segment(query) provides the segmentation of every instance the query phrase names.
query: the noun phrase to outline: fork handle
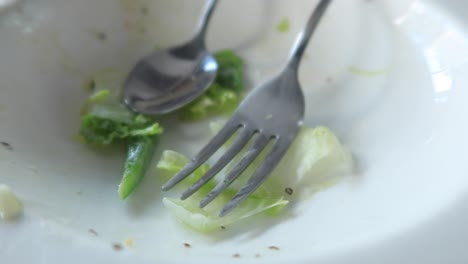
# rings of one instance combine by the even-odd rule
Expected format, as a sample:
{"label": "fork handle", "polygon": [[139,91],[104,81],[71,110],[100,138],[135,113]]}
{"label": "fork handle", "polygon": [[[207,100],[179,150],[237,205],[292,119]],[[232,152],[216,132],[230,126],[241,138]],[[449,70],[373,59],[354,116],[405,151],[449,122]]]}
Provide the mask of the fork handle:
{"label": "fork handle", "polygon": [[300,61],[303,55],[310,38],[315,31],[320,21],[328,6],[332,0],[321,0],[318,4],[308,20],[304,30],[300,34],[296,41],[291,53],[287,67],[292,69],[297,70]]}

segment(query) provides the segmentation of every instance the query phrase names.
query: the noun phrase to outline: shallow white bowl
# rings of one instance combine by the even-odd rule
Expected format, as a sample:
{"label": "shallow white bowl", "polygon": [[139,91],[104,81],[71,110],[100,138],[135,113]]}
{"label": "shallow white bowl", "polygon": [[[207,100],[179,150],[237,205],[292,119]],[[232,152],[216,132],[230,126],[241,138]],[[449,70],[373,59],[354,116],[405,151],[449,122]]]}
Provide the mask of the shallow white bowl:
{"label": "shallow white bowl", "polygon": [[[78,129],[80,108],[87,95],[81,85],[89,75],[102,68],[129,69],[136,59],[157,47],[165,47],[187,40],[192,33],[203,1],[135,0],[44,0],[0,1],[0,141],[10,142],[12,151],[0,147],[0,182],[11,185],[24,202],[24,216],[17,222],[0,222],[0,263],[225,263],[467,263],[468,207],[468,3],[464,1],[380,0],[338,0],[333,3],[309,46],[300,70],[300,79],[307,98],[306,125],[329,125],[353,151],[358,162],[358,172],[336,186],[300,203],[286,217],[241,227],[214,238],[200,235],[181,227],[161,205],[160,180],[151,172],[133,197],[123,204],[115,194],[123,159],[122,153],[112,152],[98,153],[71,140]],[[246,59],[249,85],[253,87],[276,72],[284,62],[295,37],[317,1],[244,0],[240,1],[222,1],[212,21],[207,42],[210,50],[226,48],[236,49]],[[184,124],[168,132],[158,150],[170,148],[191,155],[204,143],[209,133],[205,124]],[[111,244],[133,237],[135,246],[119,251],[113,250]],[[289,19],[291,27],[288,33],[276,32],[275,27],[284,17]],[[99,40],[98,34],[105,31],[106,40]],[[100,236],[92,235],[88,229],[95,229]],[[279,251],[267,249],[272,245],[280,247]],[[146,16],[142,14],[143,6],[148,8]],[[193,246],[189,249],[182,245],[186,242]],[[231,258],[237,252],[241,258]]]}

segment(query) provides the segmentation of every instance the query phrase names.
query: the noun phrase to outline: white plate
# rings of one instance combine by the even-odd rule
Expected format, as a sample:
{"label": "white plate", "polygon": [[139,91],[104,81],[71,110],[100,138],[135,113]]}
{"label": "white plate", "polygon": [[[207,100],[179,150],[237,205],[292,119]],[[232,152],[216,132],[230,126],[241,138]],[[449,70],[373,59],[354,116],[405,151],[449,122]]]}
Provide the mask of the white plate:
{"label": "white plate", "polygon": [[[358,173],[336,186],[301,203],[286,217],[249,227],[241,225],[236,236],[233,229],[218,237],[208,237],[186,230],[170,217],[161,204],[160,182],[154,174],[149,175],[133,197],[122,204],[116,195],[123,155],[116,152],[96,152],[71,140],[78,129],[80,108],[87,94],[81,86],[88,75],[99,69],[109,67],[127,70],[137,58],[155,48],[182,42],[191,35],[203,1],[169,1],[131,0],[83,1],[26,0],[12,5],[11,0],[0,6],[0,86],[0,140],[12,143],[13,152],[0,148],[0,182],[10,184],[25,203],[24,215],[20,221],[0,224],[0,263],[157,263],[304,263],[467,263],[468,211],[468,73],[468,5],[466,1],[354,0],[334,1],[309,47],[299,76],[307,97],[307,125],[329,125],[354,152],[358,162]],[[247,60],[249,82],[253,86],[276,72],[285,60],[290,46],[316,1],[222,1],[212,21],[208,39],[209,49],[236,48]],[[203,143],[209,132],[204,124],[191,124],[168,130],[159,149],[172,148],[190,155]],[[110,244],[132,237],[135,242],[134,247],[115,252]],[[286,16],[292,26],[288,33],[278,33],[274,27]],[[107,33],[104,41],[96,39],[101,31]],[[141,15],[142,6],[148,6],[148,15]],[[271,244],[280,247],[280,251],[268,250]],[[99,237],[89,233],[90,227],[98,232]],[[183,247],[184,242],[192,244],[190,249]],[[236,253],[242,255],[238,260],[231,257]]]}

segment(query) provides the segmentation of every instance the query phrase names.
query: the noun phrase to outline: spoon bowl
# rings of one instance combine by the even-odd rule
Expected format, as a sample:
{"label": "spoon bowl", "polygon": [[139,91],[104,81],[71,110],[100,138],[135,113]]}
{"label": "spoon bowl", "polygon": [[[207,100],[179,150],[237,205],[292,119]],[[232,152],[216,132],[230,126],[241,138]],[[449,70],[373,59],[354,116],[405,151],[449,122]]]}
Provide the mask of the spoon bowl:
{"label": "spoon bowl", "polygon": [[218,67],[218,65],[213,55],[206,50],[204,41],[207,25],[216,4],[218,0],[211,0],[207,2],[198,33],[192,40],[185,44],[175,47],[158,51],[145,57],[136,63],[135,67],[130,72],[124,86],[124,101],[130,109],[136,112],[153,115],[168,113],[178,109],[191,102],[207,90],[215,79]]}

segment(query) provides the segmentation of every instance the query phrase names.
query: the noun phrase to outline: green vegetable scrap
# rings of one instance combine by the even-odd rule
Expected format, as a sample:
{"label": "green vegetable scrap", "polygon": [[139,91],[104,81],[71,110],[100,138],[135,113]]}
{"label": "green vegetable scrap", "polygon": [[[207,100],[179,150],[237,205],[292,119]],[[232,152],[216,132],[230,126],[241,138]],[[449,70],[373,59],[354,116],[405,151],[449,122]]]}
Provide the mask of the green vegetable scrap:
{"label": "green vegetable scrap", "polygon": [[150,163],[157,141],[158,135],[162,133],[162,129],[157,122],[148,117],[131,112],[127,107],[118,101],[117,96],[113,97],[111,90],[119,90],[122,86],[120,75],[114,72],[111,74],[107,71],[100,73],[92,79],[94,86],[101,89],[94,92],[87,101],[81,118],[80,135],[87,144],[105,146],[113,144],[125,144],[128,148],[128,152],[126,161],[124,167],[123,177],[118,190],[119,195],[123,199],[127,198],[135,189],[141,181]]}
{"label": "green vegetable scrap", "polygon": [[221,86],[228,90],[232,90],[238,93],[244,91],[243,74],[243,62],[241,58],[237,54],[230,50],[225,50],[214,53],[215,58],[218,63],[219,67],[215,82],[216,83]]}
{"label": "green vegetable scrap", "polygon": [[143,136],[152,136],[160,134],[162,130],[158,123],[156,123],[150,119],[133,113],[127,109],[124,105],[117,103],[99,103],[91,105],[86,113],[84,113],[81,119],[80,134],[87,144],[106,145],[117,143],[121,143],[121,141],[134,137]]}
{"label": "green vegetable scrap", "polygon": [[284,18],[280,21],[281,22],[277,24],[276,29],[279,32],[284,33],[289,32],[290,26],[289,20],[288,18]]}
{"label": "green vegetable scrap", "polygon": [[243,80],[243,60],[231,50],[223,50],[214,54],[219,66],[217,76],[214,82],[204,94],[191,103],[179,110],[179,111],[183,120],[199,120],[217,114],[231,114],[240,102],[245,88]]}
{"label": "green vegetable scrap", "polygon": [[132,137],[129,141],[127,158],[124,166],[124,170],[123,177],[118,189],[119,196],[124,199],[130,195],[135,189],[141,181],[147,170],[148,166],[152,159],[153,152],[157,142],[156,142],[158,138],[153,136],[139,136],[137,137]]}

